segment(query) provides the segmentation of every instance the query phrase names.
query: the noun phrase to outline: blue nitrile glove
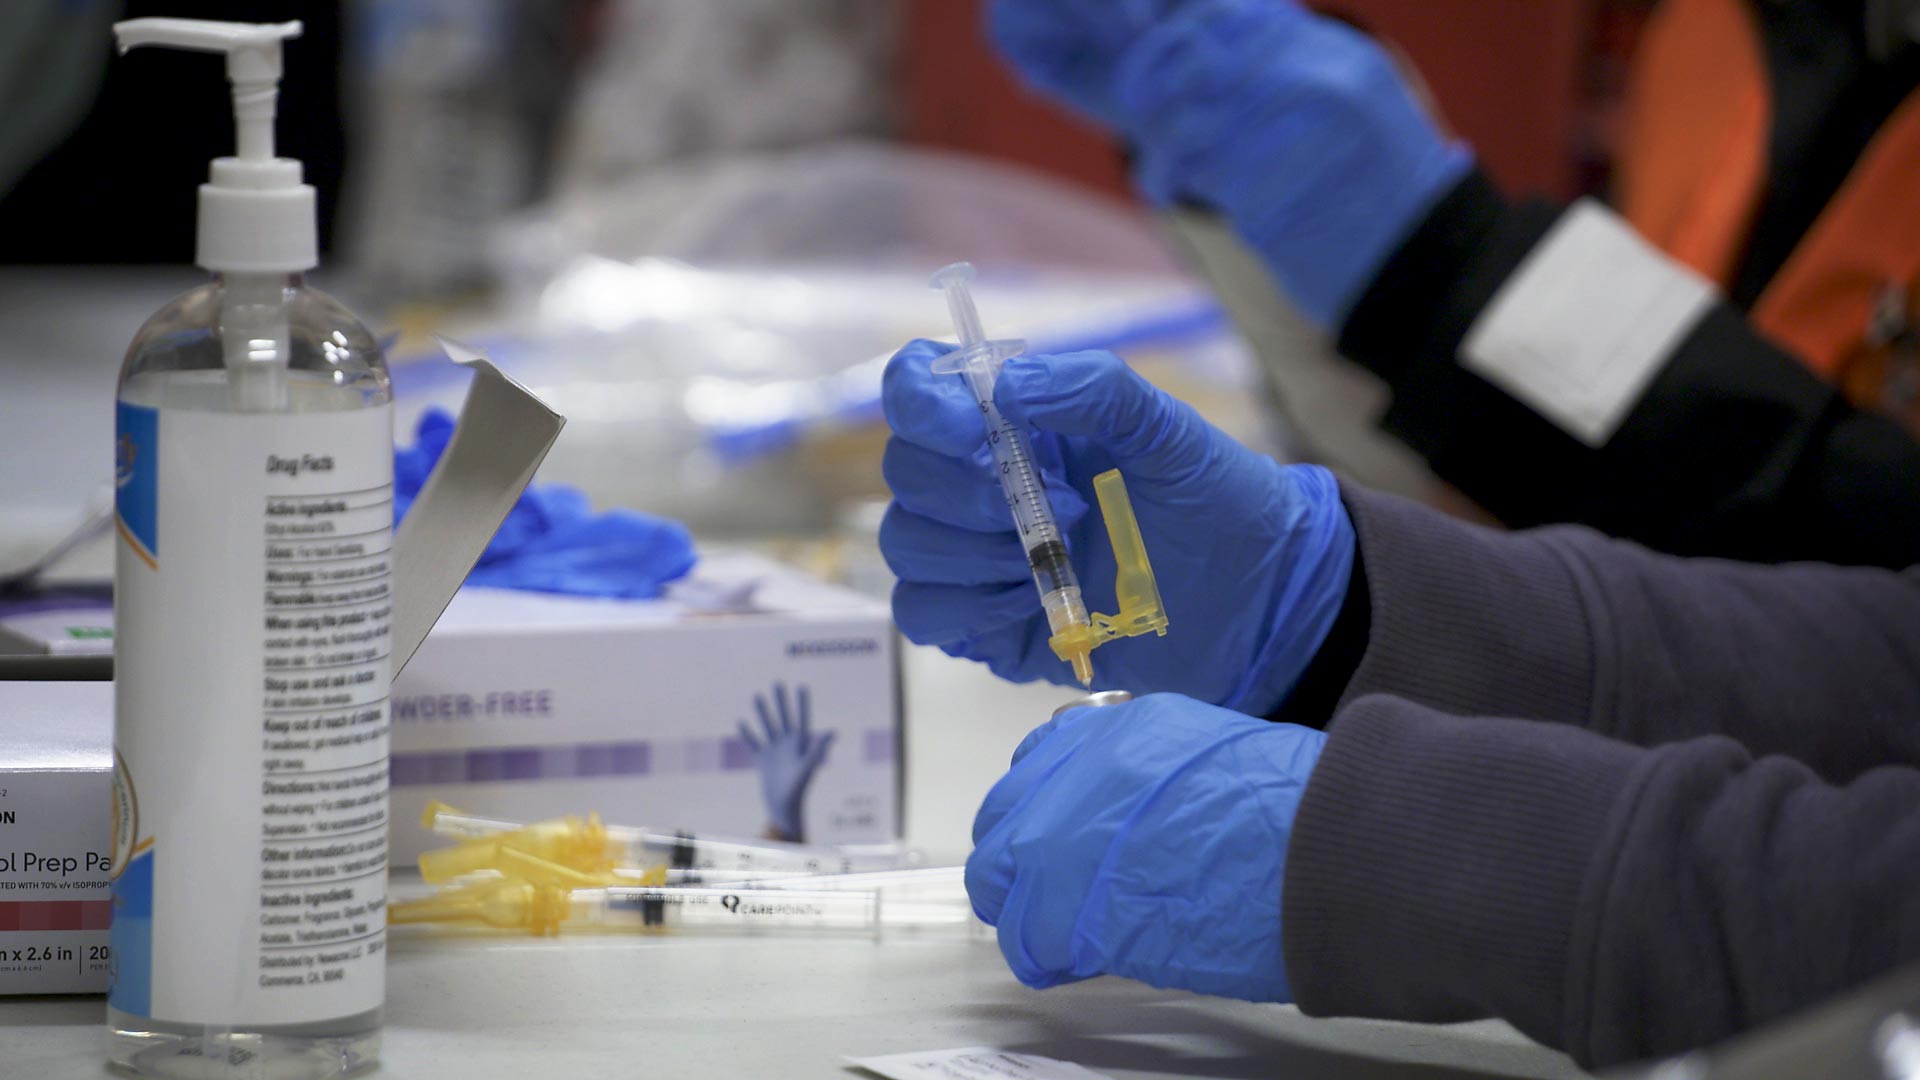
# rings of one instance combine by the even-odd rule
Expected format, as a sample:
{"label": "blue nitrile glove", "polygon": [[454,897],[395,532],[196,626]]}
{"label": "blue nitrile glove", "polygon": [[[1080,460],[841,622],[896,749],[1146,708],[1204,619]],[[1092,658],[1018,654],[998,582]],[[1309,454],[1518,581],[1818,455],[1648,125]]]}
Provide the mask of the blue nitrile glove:
{"label": "blue nitrile glove", "polygon": [[[529,487],[507,516],[466,580],[470,585],[619,598],[651,598],[659,595],[664,585],[688,573],[697,559],[686,528],[674,521],[622,509],[595,515],[586,496],[576,489],[559,485]],[[447,412],[431,408],[419,418],[414,446],[395,448],[395,524],[405,516],[450,440],[456,422]]]}
{"label": "blue nitrile glove", "polygon": [[[1096,686],[1143,692],[1171,691],[1258,715],[1277,709],[1330,631],[1345,597],[1354,555],[1354,533],[1331,473],[1314,466],[1283,466],[1242,446],[1104,351],[1012,359],[1000,375],[995,398],[1006,418],[1034,432],[1033,444],[1090,611],[1112,612],[1116,563],[1098,512],[1089,512],[1094,476],[1117,466],[1125,478],[1170,622],[1169,634],[1111,641],[1093,654]],[[892,600],[897,623],[910,640],[985,663],[1002,678],[1070,683],[1072,671],[1049,650],[1047,622],[986,446],[981,414],[961,376],[931,374],[930,362],[953,346],[917,340],[893,357],[884,376],[883,402],[893,434],[882,467],[895,498],[880,526],[880,548],[899,580]]]}
{"label": "blue nitrile glove", "polygon": [[1301,310],[1321,327],[1335,330],[1387,258],[1470,166],[1471,153],[1439,132],[1380,45],[1342,23],[1309,13],[1290,0],[996,0],[989,14],[991,36],[1029,82],[1094,116],[1130,141],[1137,155],[1139,181],[1151,199],[1164,203],[1192,197],[1222,210],[1264,259]]}
{"label": "blue nitrile glove", "polygon": [[1311,729],[1260,720],[1174,695],[1153,695],[1125,705],[1072,709],[1032,732],[1016,751],[1011,770],[988,794],[974,824],[975,849],[966,864],[965,884],[977,915],[997,929],[1000,948],[1019,981],[1037,989],[1110,973],[1165,988],[1278,1003],[1291,999],[1281,946],[1281,897],[1286,855],[1296,810],[1327,736]]}
{"label": "blue nitrile glove", "polygon": [[800,842],[805,841],[804,804],[807,789],[830,749],[836,733],[830,731],[817,735],[811,729],[809,689],[803,685],[797,688],[792,709],[784,683],[776,683],[773,690],[774,706],[770,709],[766,696],[755,694],[754,703],[763,735],[759,738],[745,721],[738,723],[739,734],[753,755],[759,773],[771,831],[781,840]]}

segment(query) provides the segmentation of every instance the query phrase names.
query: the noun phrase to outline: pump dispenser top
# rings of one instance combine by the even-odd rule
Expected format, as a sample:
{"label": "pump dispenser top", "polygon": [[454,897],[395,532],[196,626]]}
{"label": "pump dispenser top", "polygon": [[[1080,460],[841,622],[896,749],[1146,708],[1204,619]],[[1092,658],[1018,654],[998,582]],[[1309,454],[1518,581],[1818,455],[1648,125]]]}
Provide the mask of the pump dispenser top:
{"label": "pump dispenser top", "polygon": [[144,45],[225,54],[231,86],[236,135],[236,156],[217,158],[211,163],[208,183],[200,185],[196,261],[202,268],[221,274],[292,274],[318,266],[314,188],[304,183],[301,162],[275,156],[273,131],[282,65],[282,41],[301,35],[302,23],[258,24],[170,18],[141,18],[115,23],[114,29],[121,54]]}

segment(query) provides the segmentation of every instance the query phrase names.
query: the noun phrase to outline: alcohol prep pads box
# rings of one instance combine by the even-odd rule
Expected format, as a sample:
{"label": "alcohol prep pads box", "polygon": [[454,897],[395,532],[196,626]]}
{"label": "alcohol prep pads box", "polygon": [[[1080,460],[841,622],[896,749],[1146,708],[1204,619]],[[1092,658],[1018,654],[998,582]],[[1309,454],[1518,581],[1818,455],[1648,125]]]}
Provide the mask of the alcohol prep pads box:
{"label": "alcohol prep pads box", "polygon": [[106,992],[110,963],[108,930],[110,913],[113,685],[107,682],[0,682],[0,995]]}
{"label": "alcohol prep pads box", "polygon": [[897,838],[901,772],[896,640],[886,604],[749,554],[706,555],[692,576],[659,601],[613,601],[468,587],[456,598],[392,688],[392,857],[395,865],[411,865],[421,851],[445,843],[419,825],[423,808],[436,799],[483,817],[528,821],[596,811],[611,823],[828,844],[885,842]]}
{"label": "alcohol prep pads box", "polygon": [[26,596],[0,597],[0,652],[61,656],[104,656],[113,653],[113,625],[110,589],[104,586],[91,588],[75,586]]}

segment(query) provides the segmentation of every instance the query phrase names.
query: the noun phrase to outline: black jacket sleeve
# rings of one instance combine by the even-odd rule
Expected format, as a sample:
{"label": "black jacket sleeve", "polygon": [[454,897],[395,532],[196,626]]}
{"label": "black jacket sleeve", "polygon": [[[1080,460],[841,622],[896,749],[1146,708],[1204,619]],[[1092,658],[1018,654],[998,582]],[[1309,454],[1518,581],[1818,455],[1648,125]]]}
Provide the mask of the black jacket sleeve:
{"label": "black jacket sleeve", "polygon": [[1454,716],[1397,698],[1371,696],[1349,703],[1335,723],[1300,807],[1289,847],[1281,915],[1285,963],[1299,1004],[1306,1013],[1440,1022],[1495,1015],[1592,1067],[1701,1047],[1794,1012],[1920,958],[1920,769],[1885,766],[1834,786],[1785,756],[1758,758],[1730,739],[1713,736],[1642,749],[1563,724]]}
{"label": "black jacket sleeve", "polygon": [[1573,526],[1506,534],[1456,521],[1407,501],[1350,488],[1342,493],[1356,526],[1368,600],[1365,639],[1294,824],[1282,898],[1283,949],[1291,984],[1304,1011],[1436,1022],[1494,1015],[1592,1065],[1699,1047],[1788,1014],[1920,958],[1920,572],[1808,565],[1773,567],[1668,557]]}
{"label": "black jacket sleeve", "polygon": [[1791,355],[1758,336],[1738,310],[1717,301],[1677,346],[1618,430],[1598,449],[1587,445],[1458,363],[1461,342],[1495,293],[1557,220],[1559,210],[1543,204],[1511,205],[1479,174],[1471,174],[1443,199],[1378,275],[1341,329],[1340,350],[1387,381],[1394,399],[1381,424],[1427,458],[1435,472],[1514,527],[1560,522],[1580,523],[1672,553],[1716,555],[1758,561],[1808,560],[1899,568],[1920,563],[1920,446],[1891,420],[1857,410]]}
{"label": "black jacket sleeve", "polygon": [[1354,522],[1369,600],[1364,646],[1341,691],[1342,707],[1368,694],[1388,694],[1454,714],[1516,717],[1565,724],[1645,747],[1707,735],[1727,735],[1758,755],[1781,754],[1798,759],[1831,781],[1846,782],[1883,763],[1920,767],[1920,568],[1906,573],[1817,565],[1759,566],[1712,559],[1678,559],[1568,525],[1509,534],[1457,521],[1409,501],[1348,486],[1342,494]]}

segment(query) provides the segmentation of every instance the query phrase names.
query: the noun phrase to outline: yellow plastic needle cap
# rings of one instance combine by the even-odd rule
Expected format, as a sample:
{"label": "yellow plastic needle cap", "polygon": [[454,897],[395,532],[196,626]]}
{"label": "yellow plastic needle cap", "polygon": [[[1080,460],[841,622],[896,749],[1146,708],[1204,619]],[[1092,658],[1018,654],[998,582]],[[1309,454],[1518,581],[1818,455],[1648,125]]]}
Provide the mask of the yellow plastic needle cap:
{"label": "yellow plastic needle cap", "polygon": [[604,875],[613,869],[620,846],[610,842],[597,814],[583,820],[573,817],[533,824],[519,829],[477,837],[421,854],[419,863],[423,878],[434,884],[480,870],[501,870],[501,851],[519,852],[588,875]]}
{"label": "yellow plastic needle cap", "polygon": [[1148,633],[1166,635],[1169,623],[1123,479],[1118,470],[1110,470],[1094,478],[1094,485],[1117,565],[1115,591],[1120,610],[1115,615],[1092,613],[1089,626],[1071,626],[1052,636],[1048,644],[1060,659],[1073,665],[1077,679],[1091,687],[1092,669],[1090,654],[1093,649],[1115,638],[1136,636]]}
{"label": "yellow plastic needle cap", "polygon": [[1166,634],[1168,622],[1142,535],[1121,474],[1118,470],[1110,470],[1095,477],[1094,485],[1118,568],[1115,583],[1118,612],[1111,618],[1116,636],[1136,636],[1150,631],[1162,635]]}
{"label": "yellow plastic needle cap", "polygon": [[506,879],[440,889],[435,895],[418,900],[392,903],[388,907],[389,923],[395,925],[433,923],[489,927],[499,929],[524,930],[536,936],[554,935],[571,912],[571,890],[539,886],[525,881]]}

